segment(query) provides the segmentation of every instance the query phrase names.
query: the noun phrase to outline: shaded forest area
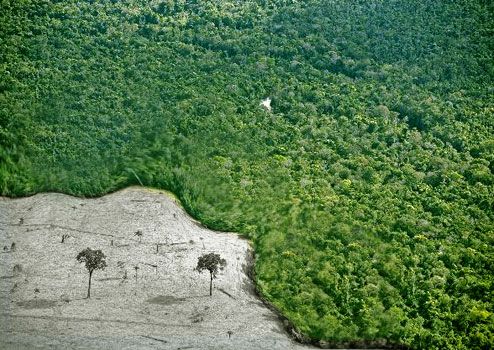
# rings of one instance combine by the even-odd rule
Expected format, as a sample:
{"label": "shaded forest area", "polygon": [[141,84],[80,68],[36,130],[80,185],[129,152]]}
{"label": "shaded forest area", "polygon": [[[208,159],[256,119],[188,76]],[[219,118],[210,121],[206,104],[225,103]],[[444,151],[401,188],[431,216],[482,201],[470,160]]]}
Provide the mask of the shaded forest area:
{"label": "shaded forest area", "polygon": [[[55,191],[81,196],[97,196],[136,183],[175,191],[189,212],[210,228],[237,231],[252,239],[256,250],[256,280],[259,290],[308,337],[329,343],[383,341],[416,349],[490,349],[494,344],[494,223],[494,56],[494,4],[490,1],[356,0],[192,1],[90,1],[2,0],[0,15],[0,193],[5,196],[23,196],[42,191]],[[260,100],[271,97],[272,112],[259,107]]]}

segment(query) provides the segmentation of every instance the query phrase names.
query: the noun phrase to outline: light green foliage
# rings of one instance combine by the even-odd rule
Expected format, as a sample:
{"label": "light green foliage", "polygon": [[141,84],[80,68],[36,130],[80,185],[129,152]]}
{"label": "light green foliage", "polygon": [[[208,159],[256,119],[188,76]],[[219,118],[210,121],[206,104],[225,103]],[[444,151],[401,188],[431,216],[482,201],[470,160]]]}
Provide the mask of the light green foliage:
{"label": "light green foliage", "polygon": [[[174,190],[190,214],[212,228],[239,231],[252,239],[256,249],[256,276],[259,289],[308,336],[332,342],[382,340],[427,349],[485,349],[493,347],[493,242],[494,154],[493,46],[494,10],[491,1],[400,1],[321,1],[138,1],[4,1],[0,13],[0,188],[2,195],[19,196],[41,191],[58,191],[93,197],[134,183]],[[266,96],[272,98],[270,113],[258,105]]]}

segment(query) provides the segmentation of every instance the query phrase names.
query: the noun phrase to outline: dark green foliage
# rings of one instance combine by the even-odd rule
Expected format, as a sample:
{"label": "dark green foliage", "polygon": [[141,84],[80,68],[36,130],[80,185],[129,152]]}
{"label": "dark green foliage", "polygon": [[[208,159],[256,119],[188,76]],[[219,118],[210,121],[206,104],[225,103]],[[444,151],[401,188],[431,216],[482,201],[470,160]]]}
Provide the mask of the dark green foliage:
{"label": "dark green foliage", "polygon": [[[380,340],[426,349],[489,349],[494,343],[493,277],[494,155],[493,45],[494,11],[492,1],[400,1],[199,1],[2,1],[0,23],[0,193],[15,197],[41,191],[57,191],[92,197],[135,183],[174,190],[188,211],[210,228],[239,231],[252,239],[257,253],[256,274],[260,291],[309,336],[334,342]],[[259,101],[271,96],[272,113],[260,108]]]}

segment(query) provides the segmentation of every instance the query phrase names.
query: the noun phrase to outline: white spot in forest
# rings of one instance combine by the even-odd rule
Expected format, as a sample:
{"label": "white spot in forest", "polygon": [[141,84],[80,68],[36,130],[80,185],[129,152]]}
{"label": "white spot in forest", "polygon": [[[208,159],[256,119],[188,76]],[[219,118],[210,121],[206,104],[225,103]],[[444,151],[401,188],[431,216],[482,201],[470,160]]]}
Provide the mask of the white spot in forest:
{"label": "white spot in forest", "polygon": [[271,98],[267,97],[267,98],[262,101],[261,101],[260,105],[264,107],[265,108],[267,109],[265,110],[271,111]]}

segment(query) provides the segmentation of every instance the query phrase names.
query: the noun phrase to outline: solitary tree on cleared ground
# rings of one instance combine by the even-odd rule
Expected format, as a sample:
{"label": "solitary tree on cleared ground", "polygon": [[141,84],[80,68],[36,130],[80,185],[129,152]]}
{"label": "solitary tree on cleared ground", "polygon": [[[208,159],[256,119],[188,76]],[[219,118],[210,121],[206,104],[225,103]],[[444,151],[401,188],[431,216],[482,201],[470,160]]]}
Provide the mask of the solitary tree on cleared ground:
{"label": "solitary tree on cleared ground", "polygon": [[89,283],[87,295],[87,298],[90,298],[91,280],[94,270],[103,270],[107,265],[105,260],[106,256],[104,254],[101,250],[93,250],[89,248],[86,248],[78,254],[76,258],[79,263],[85,263],[85,266],[89,273]]}
{"label": "solitary tree on cleared ground", "polygon": [[226,260],[221,258],[219,254],[213,253],[208,253],[210,254],[205,254],[198,258],[198,262],[195,269],[200,273],[204,270],[208,270],[210,273],[210,297],[212,294],[212,286],[213,278],[216,278],[217,273],[221,270],[226,266]]}

